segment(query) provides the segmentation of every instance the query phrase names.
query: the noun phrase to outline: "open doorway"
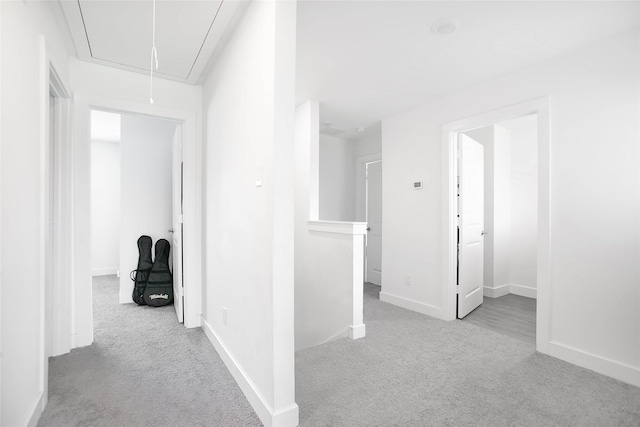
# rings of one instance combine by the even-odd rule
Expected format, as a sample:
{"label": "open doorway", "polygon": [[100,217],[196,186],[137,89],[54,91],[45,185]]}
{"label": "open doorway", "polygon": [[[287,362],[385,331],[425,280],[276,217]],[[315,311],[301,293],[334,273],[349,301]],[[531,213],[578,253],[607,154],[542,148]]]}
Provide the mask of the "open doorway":
{"label": "open doorway", "polygon": [[175,121],[137,115],[97,110],[91,110],[91,258],[94,295],[94,308],[100,304],[102,299],[114,299],[121,303],[132,303],[133,282],[129,273],[137,268],[138,254],[137,239],[143,235],[150,236],[153,242],[164,239],[171,243],[170,264],[174,273],[174,305],[178,321],[183,322],[182,273],[182,163],[181,124]]}
{"label": "open doorway", "polygon": [[457,317],[485,328],[535,344],[537,241],[537,115],[531,114],[458,134],[459,155],[458,164],[458,278]]}
{"label": "open doorway", "polygon": [[365,169],[366,191],[366,215],[367,229],[365,259],[365,281],[373,285],[381,287],[382,281],[382,160],[365,163]]}
{"label": "open doorway", "polygon": [[[548,343],[549,299],[549,265],[548,240],[549,230],[548,105],[546,99],[538,99],[445,125],[443,132],[447,146],[445,159],[449,164],[445,170],[446,200],[444,214],[449,233],[445,254],[450,277],[446,285],[450,320],[466,317],[467,321],[477,320],[481,327],[497,326],[501,332],[536,344],[538,350],[544,352]],[[521,328],[510,328],[517,324]]]}

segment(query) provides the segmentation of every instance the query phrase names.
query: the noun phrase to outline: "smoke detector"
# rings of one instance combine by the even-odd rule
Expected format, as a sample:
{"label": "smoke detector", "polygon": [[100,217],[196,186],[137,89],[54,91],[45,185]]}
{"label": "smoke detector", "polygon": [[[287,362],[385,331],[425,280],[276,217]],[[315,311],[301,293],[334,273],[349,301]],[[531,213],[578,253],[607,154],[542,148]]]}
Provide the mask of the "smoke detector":
{"label": "smoke detector", "polygon": [[439,35],[448,35],[454,33],[458,29],[460,25],[460,21],[456,19],[452,18],[444,18],[437,21],[432,25],[431,30],[434,34]]}

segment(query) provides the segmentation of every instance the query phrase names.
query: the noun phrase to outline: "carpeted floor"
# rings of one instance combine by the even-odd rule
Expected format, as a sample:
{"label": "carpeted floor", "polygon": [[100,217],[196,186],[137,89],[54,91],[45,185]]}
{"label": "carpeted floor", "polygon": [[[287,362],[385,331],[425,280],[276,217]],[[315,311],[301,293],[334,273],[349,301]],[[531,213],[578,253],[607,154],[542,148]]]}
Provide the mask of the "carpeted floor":
{"label": "carpeted floor", "polygon": [[367,337],[354,341],[343,339],[296,353],[296,400],[300,408],[300,425],[304,427],[324,426],[640,426],[640,389],[553,358],[536,353],[530,344],[462,321],[445,322],[380,302],[377,298],[378,287],[367,284],[365,294],[365,318]]}
{"label": "carpeted floor", "polygon": [[[301,427],[330,426],[633,426],[640,426],[640,389],[535,352],[530,344],[460,321],[444,322],[378,301],[379,287],[367,285],[365,291],[366,338],[354,341],[343,339],[296,353],[296,400],[300,408]],[[94,286],[95,344],[50,360],[49,403],[39,422],[38,426],[248,426],[261,426],[259,420],[202,331],[186,329],[176,321],[173,307],[153,308],[117,304],[117,282],[114,277],[96,279]]]}
{"label": "carpeted floor", "polygon": [[95,340],[94,345],[74,350],[69,354],[50,359],[49,402],[39,421],[38,426],[220,426],[261,426],[260,421],[201,329],[187,329],[177,322],[173,306],[153,308],[131,304],[118,304],[118,282],[114,275],[94,279],[94,306]]}

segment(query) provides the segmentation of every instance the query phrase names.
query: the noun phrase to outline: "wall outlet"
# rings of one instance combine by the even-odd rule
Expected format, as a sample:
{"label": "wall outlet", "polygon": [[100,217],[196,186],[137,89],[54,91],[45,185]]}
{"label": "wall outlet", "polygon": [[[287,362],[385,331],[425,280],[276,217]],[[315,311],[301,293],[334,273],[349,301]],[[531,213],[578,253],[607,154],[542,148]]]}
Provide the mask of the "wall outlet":
{"label": "wall outlet", "polygon": [[412,277],[411,275],[407,275],[406,278],[406,284],[407,286],[411,286],[412,284]]}
{"label": "wall outlet", "polygon": [[225,326],[227,325],[227,308],[223,306],[222,309],[222,321]]}

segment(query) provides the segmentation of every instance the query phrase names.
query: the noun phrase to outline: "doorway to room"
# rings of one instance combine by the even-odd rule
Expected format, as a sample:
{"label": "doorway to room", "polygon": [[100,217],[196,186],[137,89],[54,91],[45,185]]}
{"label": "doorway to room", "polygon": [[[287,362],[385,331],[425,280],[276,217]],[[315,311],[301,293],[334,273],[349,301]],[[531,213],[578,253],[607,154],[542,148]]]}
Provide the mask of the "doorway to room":
{"label": "doorway to room", "polygon": [[458,233],[457,318],[535,344],[536,277],[537,259],[537,115],[531,114],[458,134]]}
{"label": "doorway to room", "polygon": [[516,105],[445,125],[443,131],[447,147],[445,158],[448,164],[445,170],[445,201],[443,211],[449,238],[445,240],[445,259],[449,274],[446,286],[449,319],[461,319],[534,344],[539,350],[548,344],[549,299],[549,257],[547,244],[549,231],[548,154],[548,105],[544,98]]}
{"label": "doorway to room", "polygon": [[382,260],[382,160],[376,161],[365,163],[366,197],[366,216],[367,228],[365,256],[365,281],[377,286],[381,286]]}
{"label": "doorway to room", "polygon": [[129,274],[137,268],[138,255],[137,239],[143,235],[150,236],[154,245],[162,238],[170,242],[169,262],[173,272],[173,294],[175,311],[179,322],[183,322],[182,263],[182,127],[180,123],[170,120],[94,109],[91,113],[91,271],[94,293],[93,303],[96,309],[103,303],[102,299],[112,299],[122,304],[132,302],[133,283]]}

